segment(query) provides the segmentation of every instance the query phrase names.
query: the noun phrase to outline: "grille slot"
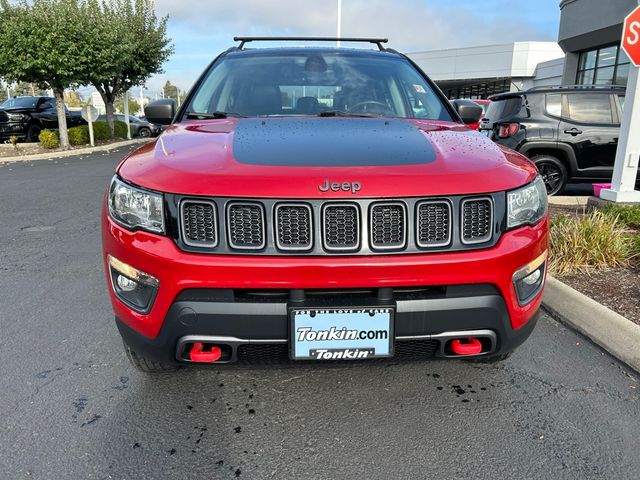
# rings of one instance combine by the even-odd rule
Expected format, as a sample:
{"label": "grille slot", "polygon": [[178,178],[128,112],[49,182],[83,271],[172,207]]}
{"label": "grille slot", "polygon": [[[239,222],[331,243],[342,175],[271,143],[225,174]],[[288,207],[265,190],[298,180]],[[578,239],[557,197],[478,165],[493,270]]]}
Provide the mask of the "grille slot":
{"label": "grille slot", "polygon": [[[294,361],[289,358],[289,345],[285,343],[271,344],[251,343],[238,346],[237,354],[238,362],[250,364],[273,364],[304,363],[309,361],[302,360]],[[433,357],[436,353],[439,346],[439,341],[432,339],[418,339],[414,340],[394,341],[394,358],[380,358],[376,360],[370,359],[362,362],[388,362],[394,359],[417,360],[425,359]],[[338,361],[333,362],[355,362],[347,360]]]}
{"label": "grille slot", "polygon": [[9,119],[8,120],[8,115],[6,112],[2,111],[0,111],[0,124],[4,124],[8,123]]}
{"label": "grille slot", "polygon": [[234,202],[227,205],[227,226],[229,245],[233,248],[237,249],[256,250],[264,248],[266,243],[265,234],[264,210],[261,204],[244,202]]}
{"label": "grille slot", "polygon": [[417,243],[419,247],[438,247],[448,245],[451,240],[451,232],[452,228],[451,217],[451,206],[449,202],[445,201],[426,201],[418,203],[416,208],[417,226]]}
{"label": "grille slot", "polygon": [[379,250],[404,248],[406,244],[406,209],[404,204],[397,202],[389,202],[385,203],[379,203],[372,206],[370,212],[370,242],[372,247]]}
{"label": "grille slot", "polygon": [[276,242],[278,249],[300,251],[309,250],[313,244],[312,212],[310,206],[305,204],[280,204],[276,206],[275,215]]}
{"label": "grille slot", "polygon": [[325,249],[331,251],[353,251],[358,250],[360,243],[360,229],[359,210],[357,206],[353,204],[328,204],[323,207],[323,241]]}
{"label": "grille slot", "polygon": [[491,199],[487,197],[479,198],[466,199],[462,201],[462,243],[467,244],[483,243],[491,239],[492,234],[493,214],[493,204]]}
{"label": "grille slot", "polygon": [[187,245],[201,247],[215,247],[218,243],[217,222],[216,207],[214,203],[206,201],[202,201],[188,200],[181,203],[181,223],[183,239]]}

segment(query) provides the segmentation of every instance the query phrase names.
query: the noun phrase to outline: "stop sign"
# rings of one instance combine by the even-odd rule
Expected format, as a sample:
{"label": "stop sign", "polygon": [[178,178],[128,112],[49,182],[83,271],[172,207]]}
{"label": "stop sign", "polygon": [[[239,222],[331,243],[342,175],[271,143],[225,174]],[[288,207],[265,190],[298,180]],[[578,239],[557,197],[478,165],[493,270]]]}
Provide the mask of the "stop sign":
{"label": "stop sign", "polygon": [[625,20],[623,32],[622,47],[632,62],[636,67],[640,67],[640,6],[639,6],[627,16]]}

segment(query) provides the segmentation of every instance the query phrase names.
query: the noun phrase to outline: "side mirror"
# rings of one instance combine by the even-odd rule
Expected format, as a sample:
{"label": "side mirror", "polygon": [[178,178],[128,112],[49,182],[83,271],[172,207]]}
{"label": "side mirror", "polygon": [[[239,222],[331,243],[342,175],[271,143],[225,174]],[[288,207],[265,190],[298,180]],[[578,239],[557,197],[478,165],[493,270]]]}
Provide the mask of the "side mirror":
{"label": "side mirror", "polygon": [[483,112],[482,107],[474,102],[470,100],[462,99],[451,101],[454,108],[459,115],[462,120],[465,124],[473,124],[479,122]]}
{"label": "side mirror", "polygon": [[155,124],[166,125],[171,124],[176,112],[176,101],[172,99],[161,99],[149,103],[144,109],[146,119],[150,122]]}

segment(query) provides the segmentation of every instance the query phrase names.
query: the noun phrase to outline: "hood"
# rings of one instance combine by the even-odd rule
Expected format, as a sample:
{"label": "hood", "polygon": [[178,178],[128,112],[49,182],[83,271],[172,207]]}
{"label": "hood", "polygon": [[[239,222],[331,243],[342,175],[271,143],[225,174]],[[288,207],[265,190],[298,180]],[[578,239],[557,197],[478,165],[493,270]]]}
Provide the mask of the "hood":
{"label": "hood", "polygon": [[7,113],[15,114],[24,113],[28,113],[32,112],[36,109],[35,108],[25,107],[14,107],[10,108],[0,108],[0,111],[3,111]]}
{"label": "hood", "polygon": [[280,117],[191,121],[171,126],[154,142],[146,145],[134,152],[120,164],[118,172],[123,179],[150,189],[180,194],[235,197],[290,198],[400,197],[487,193],[513,189],[533,180],[537,172],[535,166],[521,155],[497,145],[481,134],[456,123],[398,119],[360,118]]}

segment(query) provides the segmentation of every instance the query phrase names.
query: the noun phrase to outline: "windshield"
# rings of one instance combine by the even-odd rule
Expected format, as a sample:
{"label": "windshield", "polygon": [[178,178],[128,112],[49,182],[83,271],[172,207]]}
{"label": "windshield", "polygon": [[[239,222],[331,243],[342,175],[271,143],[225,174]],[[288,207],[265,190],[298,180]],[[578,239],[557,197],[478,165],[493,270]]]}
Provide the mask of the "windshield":
{"label": "windshield", "polygon": [[201,113],[225,112],[243,116],[278,116],[317,115],[334,112],[347,114],[429,119],[452,121],[451,116],[430,85],[409,62],[398,57],[375,56],[338,52],[310,52],[306,50],[300,53],[256,54],[231,55],[225,57],[212,68],[200,85],[186,111]]}
{"label": "windshield", "polygon": [[15,98],[10,98],[0,105],[0,109],[21,108],[35,108],[39,98],[37,97],[19,97]]}

